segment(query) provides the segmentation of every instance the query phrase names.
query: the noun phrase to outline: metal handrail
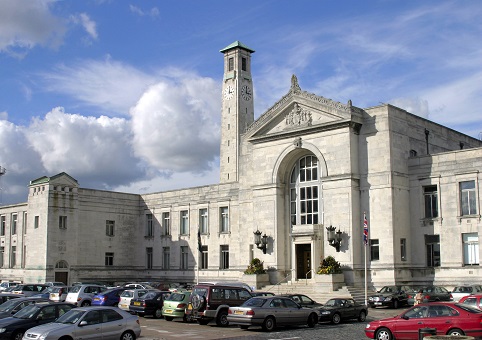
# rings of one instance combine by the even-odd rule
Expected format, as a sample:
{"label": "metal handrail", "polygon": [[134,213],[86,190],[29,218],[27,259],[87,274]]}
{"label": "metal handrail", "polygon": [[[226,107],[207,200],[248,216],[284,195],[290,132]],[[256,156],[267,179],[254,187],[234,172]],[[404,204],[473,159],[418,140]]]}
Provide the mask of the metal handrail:
{"label": "metal handrail", "polygon": [[[287,278],[291,275],[287,274],[285,277],[278,282],[273,285],[272,286],[272,287],[265,291],[269,291],[275,287],[280,285],[280,283],[281,283],[286,280],[287,280]],[[278,292],[279,294],[279,291]]]}
{"label": "metal handrail", "polygon": [[312,269],[306,273],[305,278],[305,282],[307,286],[308,283],[307,282],[308,278],[307,278],[310,273],[313,272],[313,275],[317,273],[314,271],[316,270]]}

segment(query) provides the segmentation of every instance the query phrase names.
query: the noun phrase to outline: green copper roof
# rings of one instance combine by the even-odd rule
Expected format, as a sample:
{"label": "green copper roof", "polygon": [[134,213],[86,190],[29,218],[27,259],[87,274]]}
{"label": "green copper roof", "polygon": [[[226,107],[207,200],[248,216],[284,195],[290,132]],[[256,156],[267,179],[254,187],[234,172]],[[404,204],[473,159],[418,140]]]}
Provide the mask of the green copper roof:
{"label": "green copper roof", "polygon": [[224,48],[219,51],[222,53],[224,53],[228,51],[229,50],[236,48],[241,48],[251,53],[254,53],[255,51],[251,49],[237,40],[238,41],[236,41]]}
{"label": "green copper roof", "polygon": [[63,176],[67,177],[71,180],[77,184],[78,184],[77,180],[72,177],[66,173],[64,172],[62,172],[58,174],[51,177],[43,176],[34,180],[30,181],[30,185],[36,185],[44,183],[47,183],[55,179]]}

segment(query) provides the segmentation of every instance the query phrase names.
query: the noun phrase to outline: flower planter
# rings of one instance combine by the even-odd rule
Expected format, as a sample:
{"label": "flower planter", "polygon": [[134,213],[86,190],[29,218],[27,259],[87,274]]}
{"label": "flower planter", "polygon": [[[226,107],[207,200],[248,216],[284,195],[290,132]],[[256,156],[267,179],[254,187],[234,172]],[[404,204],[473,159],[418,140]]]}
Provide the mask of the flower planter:
{"label": "flower planter", "polygon": [[332,292],[341,288],[345,285],[344,279],[344,275],[342,274],[316,274],[314,278],[315,279],[315,283],[318,291],[323,292]]}
{"label": "flower planter", "polygon": [[266,273],[264,274],[243,274],[242,279],[241,277],[242,282],[247,283],[250,287],[254,287],[255,289],[259,289],[265,286],[270,284],[269,277],[270,276]]}

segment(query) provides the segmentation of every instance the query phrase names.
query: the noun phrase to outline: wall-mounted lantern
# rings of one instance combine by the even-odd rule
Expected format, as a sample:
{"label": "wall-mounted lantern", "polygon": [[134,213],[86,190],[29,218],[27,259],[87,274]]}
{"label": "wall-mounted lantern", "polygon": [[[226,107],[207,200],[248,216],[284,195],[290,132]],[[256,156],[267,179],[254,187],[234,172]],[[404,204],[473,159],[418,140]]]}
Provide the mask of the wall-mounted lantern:
{"label": "wall-mounted lantern", "polygon": [[265,254],[266,254],[267,249],[268,237],[265,233],[262,237],[262,232],[257,229],[254,233],[254,242],[258,249],[262,250],[264,255]]}
{"label": "wall-mounted lantern", "polygon": [[330,225],[329,227],[326,227],[327,233],[327,238],[330,246],[331,246],[335,247],[336,251],[336,252],[340,252],[341,243],[343,238],[342,237],[342,232],[338,229],[339,230],[335,232],[336,228]]}

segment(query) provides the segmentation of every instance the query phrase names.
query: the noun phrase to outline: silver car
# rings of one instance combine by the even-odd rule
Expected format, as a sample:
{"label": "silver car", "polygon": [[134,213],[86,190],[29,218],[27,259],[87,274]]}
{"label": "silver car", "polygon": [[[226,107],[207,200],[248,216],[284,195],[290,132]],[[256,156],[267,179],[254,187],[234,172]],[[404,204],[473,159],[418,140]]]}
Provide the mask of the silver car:
{"label": "silver car", "polygon": [[138,317],[114,307],[105,307],[81,307],[73,309],[64,314],[55,321],[51,323],[31,328],[25,332],[23,340],[58,340],[59,338],[80,339],[97,339],[101,338],[104,340],[134,340],[140,336],[141,330]]}
{"label": "silver car", "polygon": [[319,313],[316,309],[303,307],[298,304],[289,298],[280,296],[272,296],[270,297],[254,297],[246,301],[240,307],[230,307],[228,313],[227,319],[230,324],[239,325],[240,328],[245,329],[251,326],[261,326],[264,331],[273,331],[277,326],[307,325],[312,328],[317,324]]}

